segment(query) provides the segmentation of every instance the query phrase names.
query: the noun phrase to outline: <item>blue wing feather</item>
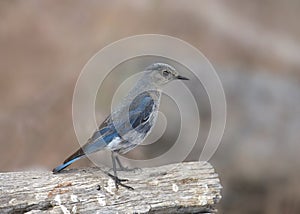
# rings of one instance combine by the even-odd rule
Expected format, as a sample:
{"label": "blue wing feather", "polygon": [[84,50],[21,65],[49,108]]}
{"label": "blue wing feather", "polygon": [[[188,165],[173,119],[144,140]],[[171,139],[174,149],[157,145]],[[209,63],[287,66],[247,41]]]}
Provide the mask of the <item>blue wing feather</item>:
{"label": "blue wing feather", "polygon": [[[155,103],[152,96],[151,96],[150,92],[143,92],[136,97],[131,103],[129,107],[129,120],[131,127],[125,126],[129,121],[124,121],[118,124],[118,129],[116,129],[110,115],[101,125],[98,130],[94,132],[92,136],[85,145],[72,155],[65,160],[63,164],[53,169],[54,174],[55,173],[60,171],[79,159],[87,154],[93,153],[103,149],[117,137],[122,139],[121,135],[129,132],[132,128],[141,133],[147,134],[151,127],[151,125],[148,120],[150,116],[153,111],[153,107]],[[121,149],[128,150],[126,149],[134,148],[130,142],[123,140],[123,142],[120,142],[120,148],[119,148],[115,147],[116,151],[119,151]],[[129,148],[121,148],[121,147],[125,145]],[[117,133],[122,129],[122,133]]]}
{"label": "blue wing feather", "polygon": [[154,100],[153,99],[149,93],[150,92],[145,92],[143,93],[142,93],[135,98],[131,104],[129,110],[129,118],[132,128],[136,129],[136,131],[143,131],[143,129],[139,129],[139,125],[140,126],[148,120],[150,116],[153,111]]}

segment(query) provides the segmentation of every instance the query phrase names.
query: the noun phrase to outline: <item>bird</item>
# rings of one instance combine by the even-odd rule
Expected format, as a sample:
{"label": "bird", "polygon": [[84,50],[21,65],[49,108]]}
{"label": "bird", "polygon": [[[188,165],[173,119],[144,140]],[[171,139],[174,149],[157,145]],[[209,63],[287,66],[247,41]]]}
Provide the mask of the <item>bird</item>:
{"label": "bird", "polygon": [[168,64],[164,63],[154,63],[144,69],[140,78],[130,90],[120,103],[116,107],[112,109],[111,113],[102,123],[85,144],[69,157],[60,165],[53,169],[53,173],[58,173],[76,161],[90,154],[103,150],[107,150],[111,152],[112,163],[114,175],[107,173],[115,182],[115,186],[118,190],[119,185],[132,190],[134,189],[122,182],[129,181],[126,179],[120,179],[117,175],[117,162],[121,169],[125,169],[121,163],[117,155],[120,154],[124,154],[141,144],[151,131],[156,121],[162,93],[162,87],[173,80],[190,80],[183,76],[179,75],[175,68]]}

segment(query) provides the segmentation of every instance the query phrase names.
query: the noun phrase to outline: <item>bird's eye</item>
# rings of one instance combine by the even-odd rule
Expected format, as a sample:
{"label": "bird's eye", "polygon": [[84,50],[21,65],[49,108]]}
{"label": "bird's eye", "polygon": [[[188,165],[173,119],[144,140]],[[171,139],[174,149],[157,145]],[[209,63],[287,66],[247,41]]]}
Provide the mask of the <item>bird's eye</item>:
{"label": "bird's eye", "polygon": [[166,70],[163,71],[163,76],[165,77],[169,75],[169,72]]}

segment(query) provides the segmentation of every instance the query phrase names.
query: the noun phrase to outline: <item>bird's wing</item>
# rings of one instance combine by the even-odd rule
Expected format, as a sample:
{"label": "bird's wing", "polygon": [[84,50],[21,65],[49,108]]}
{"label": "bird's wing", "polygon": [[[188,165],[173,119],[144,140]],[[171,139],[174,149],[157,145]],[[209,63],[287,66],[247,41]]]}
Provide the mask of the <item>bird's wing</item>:
{"label": "bird's wing", "polygon": [[89,138],[86,144],[85,144],[79,149],[64,161],[64,163],[66,163],[76,158],[83,156],[83,155],[92,153],[100,150],[104,148],[111,140],[112,139],[117,136],[118,133],[116,131],[113,126],[111,126],[110,120],[110,116],[108,116],[105,120],[99,127],[99,129],[94,132],[91,138]]}
{"label": "bird's wing", "polygon": [[[93,134],[91,138],[88,139],[87,143],[70,156],[64,161],[64,164],[70,164],[77,160],[81,157],[87,154],[93,153],[101,150],[105,147],[117,137],[122,141],[122,135],[128,133],[132,128],[139,132],[144,132],[145,134],[151,129],[151,125],[147,122],[150,116],[153,111],[153,107],[155,104],[153,97],[150,94],[154,92],[148,91],[140,94],[134,98],[129,107],[129,117],[130,127],[127,126],[128,120],[124,119],[113,123],[111,115],[108,116],[105,120]],[[116,124],[117,130],[115,127]]]}
{"label": "bird's wing", "polygon": [[150,116],[153,112],[154,101],[150,94],[148,92],[144,92],[136,97],[131,104],[129,108],[129,117],[130,123],[133,129],[135,129],[137,131],[142,131],[144,130],[140,129],[141,125],[145,124],[148,120]]}
{"label": "bird's wing", "polygon": [[[148,91],[140,94],[134,98],[129,107],[129,111],[128,113],[128,108],[123,108],[127,111],[124,112],[120,110],[121,114],[116,117],[117,121],[113,122],[111,114],[105,120],[93,134],[86,144],[65,160],[63,164],[57,167],[52,171],[56,173],[60,171],[68,166],[85,155],[101,150],[112,142],[116,139],[120,140],[120,142],[114,142],[113,150],[123,150],[123,152],[130,150],[136,146],[133,142],[129,142],[121,137],[133,129],[141,134],[142,138],[147,135],[152,126],[152,125],[149,119],[154,110],[154,106],[156,105],[154,97],[157,96],[157,92]],[[129,120],[130,126],[128,126],[128,118],[124,117],[124,114],[129,114]],[[128,143],[122,144],[121,142],[123,141]],[[133,140],[134,138],[138,136],[133,136]]]}
{"label": "bird's wing", "polygon": [[89,154],[98,151],[102,149],[118,134],[113,127],[110,126],[110,116],[106,118],[106,119],[99,127],[99,129],[94,132],[91,138],[89,138],[87,143],[70,156],[60,165],[52,170],[55,173],[59,172],[87,154]]}

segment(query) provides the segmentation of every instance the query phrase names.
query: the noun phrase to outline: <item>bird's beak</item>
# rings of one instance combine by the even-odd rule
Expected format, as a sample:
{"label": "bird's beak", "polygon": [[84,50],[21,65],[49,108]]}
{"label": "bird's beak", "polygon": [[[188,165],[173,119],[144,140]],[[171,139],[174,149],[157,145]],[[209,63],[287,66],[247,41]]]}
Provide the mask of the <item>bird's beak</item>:
{"label": "bird's beak", "polygon": [[177,79],[184,80],[189,80],[189,79],[180,75],[179,76],[178,74]]}

